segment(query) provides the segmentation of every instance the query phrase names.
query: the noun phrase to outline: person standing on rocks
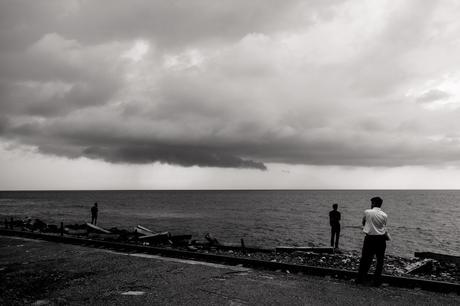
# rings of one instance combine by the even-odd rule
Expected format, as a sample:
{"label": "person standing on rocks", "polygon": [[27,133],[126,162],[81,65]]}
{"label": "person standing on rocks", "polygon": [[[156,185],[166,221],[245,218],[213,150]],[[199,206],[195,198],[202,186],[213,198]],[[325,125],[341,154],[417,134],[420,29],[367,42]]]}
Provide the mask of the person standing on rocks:
{"label": "person standing on rocks", "polygon": [[367,274],[374,256],[375,254],[377,262],[374,274],[373,285],[376,286],[381,286],[381,278],[384,262],[384,258],[386,247],[386,241],[390,239],[386,228],[387,222],[387,215],[381,208],[383,201],[380,197],[373,197],[371,200],[371,209],[365,210],[362,222],[363,226],[363,231],[365,234],[359,268],[358,277],[356,283],[361,284],[366,280]]}
{"label": "person standing on rocks", "polygon": [[98,206],[97,201],[95,204],[94,202],[94,206],[91,209],[91,217],[92,215],[91,224],[92,224],[96,225],[97,221],[98,213]]}
{"label": "person standing on rocks", "polygon": [[331,247],[333,247],[338,248],[340,232],[340,227],[341,213],[337,211],[338,207],[338,204],[332,204],[333,210],[329,212],[329,216],[331,229],[331,244],[330,242]]}

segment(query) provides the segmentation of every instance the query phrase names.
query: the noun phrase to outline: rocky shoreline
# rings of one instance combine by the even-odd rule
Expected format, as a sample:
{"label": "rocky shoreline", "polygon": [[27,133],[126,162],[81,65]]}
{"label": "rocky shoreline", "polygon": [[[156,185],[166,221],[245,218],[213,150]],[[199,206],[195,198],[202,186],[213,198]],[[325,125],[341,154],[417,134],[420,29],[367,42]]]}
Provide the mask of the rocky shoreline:
{"label": "rocky shoreline", "polygon": [[[201,252],[210,252],[229,256],[248,257],[260,260],[310,266],[330,268],[354,271],[358,271],[360,256],[359,252],[355,251],[340,251],[336,250],[334,254],[325,254],[310,252],[278,253],[260,253],[256,252],[252,253],[245,253],[238,251],[210,249],[211,250],[201,250]],[[457,264],[432,260],[431,267],[427,267],[423,272],[408,274],[408,267],[421,261],[419,258],[408,258],[390,255],[385,256],[384,274],[395,276],[402,276],[411,277],[456,283],[460,283],[460,268]],[[369,273],[373,273],[374,266],[372,266]]]}
{"label": "rocky shoreline", "polygon": [[[215,238],[208,234],[204,237],[204,241],[191,240],[191,235],[172,235],[167,232],[149,234],[144,232],[142,234],[136,230],[132,231],[115,228],[99,230],[85,224],[77,224],[64,226],[49,225],[40,220],[27,218],[23,220],[5,220],[5,227],[12,229],[27,231],[34,231],[93,239],[145,245],[203,253],[217,254],[235,257],[248,258],[265,261],[309,266],[330,268],[353,271],[358,271],[360,256],[358,251],[341,250],[335,249],[330,252],[321,252],[323,248],[311,247],[312,251],[307,250],[287,252],[244,246],[244,242],[238,246],[221,243]],[[457,263],[431,259],[424,261],[420,258],[414,257],[410,258],[391,255],[385,255],[384,274],[395,276],[403,276],[455,283],[460,283],[460,265]],[[373,272],[373,264],[369,273]]]}

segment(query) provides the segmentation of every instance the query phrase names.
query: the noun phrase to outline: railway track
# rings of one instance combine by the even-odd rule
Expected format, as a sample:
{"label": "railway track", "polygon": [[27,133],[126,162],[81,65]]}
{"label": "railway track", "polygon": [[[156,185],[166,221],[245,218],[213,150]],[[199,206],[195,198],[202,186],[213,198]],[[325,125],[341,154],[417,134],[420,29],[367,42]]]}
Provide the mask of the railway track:
{"label": "railway track", "polygon": [[[147,246],[131,243],[124,243],[92,239],[88,239],[64,235],[39,233],[13,230],[9,229],[0,229],[0,235],[20,237],[43,240],[59,243],[64,243],[78,245],[88,247],[101,248],[124,252],[132,252],[159,255],[167,257],[196,260],[229,265],[240,265],[245,267],[257,269],[289,271],[291,273],[302,273],[308,275],[328,276],[340,279],[353,279],[357,277],[357,272],[348,270],[292,264],[277,262],[259,260],[250,258],[188,251],[170,248]],[[419,288],[425,290],[440,292],[454,292],[460,295],[460,284],[447,282],[416,278],[404,277],[388,275],[382,275],[382,281],[392,286],[407,288]]]}

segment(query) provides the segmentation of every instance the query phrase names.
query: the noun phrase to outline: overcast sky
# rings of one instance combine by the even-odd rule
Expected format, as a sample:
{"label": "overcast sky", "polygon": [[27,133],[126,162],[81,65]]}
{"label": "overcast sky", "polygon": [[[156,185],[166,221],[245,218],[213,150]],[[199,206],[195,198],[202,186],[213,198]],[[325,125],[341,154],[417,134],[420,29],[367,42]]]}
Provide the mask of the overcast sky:
{"label": "overcast sky", "polygon": [[460,1],[441,1],[239,0],[226,1],[204,0],[58,1],[0,0],[0,189],[126,189],[265,188],[460,188]]}

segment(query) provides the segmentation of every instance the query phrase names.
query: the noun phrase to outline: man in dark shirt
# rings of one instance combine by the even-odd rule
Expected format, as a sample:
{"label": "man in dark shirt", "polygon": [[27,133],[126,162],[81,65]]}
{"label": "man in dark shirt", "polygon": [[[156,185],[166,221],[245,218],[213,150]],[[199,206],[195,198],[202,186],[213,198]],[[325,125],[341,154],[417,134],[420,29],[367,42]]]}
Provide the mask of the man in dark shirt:
{"label": "man in dark shirt", "polygon": [[94,202],[94,206],[91,209],[91,214],[92,218],[91,223],[92,224],[96,225],[97,221],[98,211],[98,206],[97,201],[95,204]]}
{"label": "man in dark shirt", "polygon": [[[330,223],[331,229],[331,247],[339,248],[338,247],[340,232],[340,224],[341,216],[340,212],[337,211],[338,207],[338,204],[332,204],[333,210],[329,212]],[[334,242],[335,239],[335,244]]]}

